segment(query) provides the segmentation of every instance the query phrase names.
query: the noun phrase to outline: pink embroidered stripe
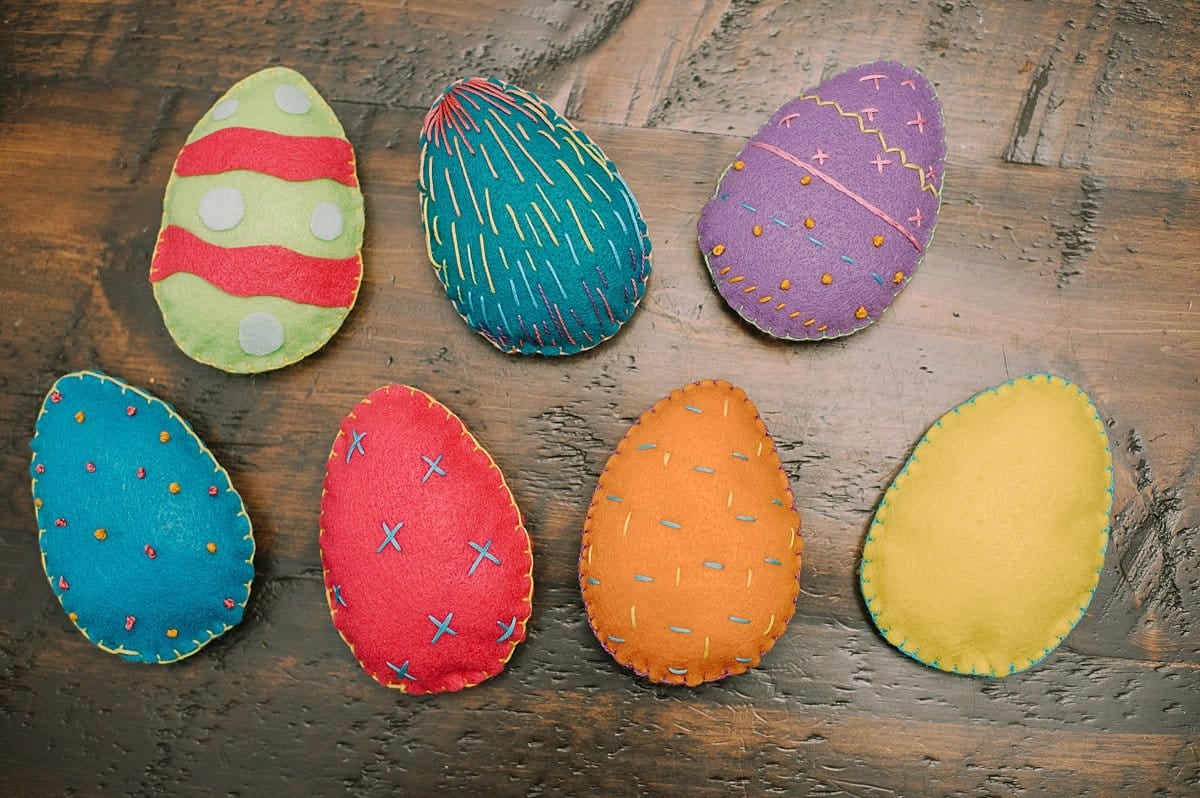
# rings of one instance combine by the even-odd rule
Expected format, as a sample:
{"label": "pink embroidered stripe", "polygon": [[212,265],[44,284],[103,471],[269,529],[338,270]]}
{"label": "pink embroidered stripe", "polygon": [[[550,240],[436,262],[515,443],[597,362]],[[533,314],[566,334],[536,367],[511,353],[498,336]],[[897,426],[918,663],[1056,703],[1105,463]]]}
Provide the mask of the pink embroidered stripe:
{"label": "pink embroidered stripe", "polygon": [[922,245],[910,231],[883,211],[833,178],[827,175],[786,151],[764,142],[752,142],[752,146],[763,149],[797,166],[826,183],[881,219],[906,237],[920,253],[924,251]]}

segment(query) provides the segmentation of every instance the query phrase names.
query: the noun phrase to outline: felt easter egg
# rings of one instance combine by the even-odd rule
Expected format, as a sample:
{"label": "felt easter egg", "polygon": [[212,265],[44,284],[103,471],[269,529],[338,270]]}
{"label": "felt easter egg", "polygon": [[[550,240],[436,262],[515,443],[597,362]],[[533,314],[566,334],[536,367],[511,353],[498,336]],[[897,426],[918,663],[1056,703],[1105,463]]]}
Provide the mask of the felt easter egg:
{"label": "felt easter egg", "polygon": [[455,691],[475,685],[502,672],[518,643],[525,639],[533,586],[531,543],[518,508],[498,466],[456,415],[429,395],[406,385],[387,385],[366,396],[342,422],[327,463],[321,506],[320,544],[327,598],[335,626],[367,674],[385,686],[414,694]]}
{"label": "felt easter egg", "polygon": [[693,686],[754,668],[783,633],[793,613],[799,589],[802,544],[800,522],[786,473],[757,409],[742,390],[726,382],[710,380],[677,389],[646,412],[621,440],[599,479],[585,523],[579,566],[580,584],[590,626],[601,644],[618,662],[655,682]]}
{"label": "felt easter egg", "polygon": [[451,85],[434,103],[422,127],[419,190],[429,258],[457,313],[473,328],[504,353],[567,355],[589,349],[614,335],[631,316],[644,293],[650,270],[651,244],[636,201],[616,167],[596,144],[538,97],[497,79],[470,78]]}
{"label": "felt easter egg", "polygon": [[355,302],[361,281],[364,214],[353,149],[332,109],[301,74],[281,66],[258,72],[235,85],[201,118],[178,156],[165,194],[163,219],[150,270],[155,297],[171,336],[188,357],[229,372],[258,373],[292,364],[322,347],[336,333]]}
{"label": "felt easter egg", "polygon": [[32,442],[32,489],[43,565],[51,588],[69,617],[86,638],[101,649],[133,662],[170,663],[191,655],[241,621],[254,575],[254,543],[250,520],[228,475],[185,420],[169,404],[116,378],[93,371],[80,371],[60,377],[43,401]]}
{"label": "felt easter egg", "polygon": [[1111,454],[1104,424],[1085,392],[1067,380],[1046,374],[1030,374],[981,393],[939,418],[923,437],[881,501],[864,546],[860,574],[861,591],[876,626],[887,641],[914,659],[945,671],[999,677],[1030,668],[1056,648],[1084,614],[1099,580],[1108,540],[1113,478]]}
{"label": "felt easter egg", "polygon": [[875,62],[847,70],[779,107],[742,149],[724,173],[698,222],[699,244],[721,297],[746,321],[773,337],[796,340],[831,338],[850,334],[874,322],[909,282],[930,243],[939,209],[946,149],[941,107],[930,82],[915,70],[895,62]]}

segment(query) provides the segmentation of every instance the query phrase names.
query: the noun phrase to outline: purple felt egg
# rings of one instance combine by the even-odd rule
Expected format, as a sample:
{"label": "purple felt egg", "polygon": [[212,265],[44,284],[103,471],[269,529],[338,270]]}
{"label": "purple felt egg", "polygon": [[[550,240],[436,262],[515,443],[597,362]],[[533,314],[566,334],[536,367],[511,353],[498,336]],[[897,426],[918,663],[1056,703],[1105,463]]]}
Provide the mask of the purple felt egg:
{"label": "purple felt egg", "polygon": [[699,243],[720,294],[739,315],[769,335],[790,340],[809,340],[845,336],[868,325],[890,306],[919,266],[931,239],[938,214],[946,149],[942,110],[931,83],[916,70],[895,62],[880,61],[859,66],[838,75],[779,107],[747,143],[721,178],[698,223]]}

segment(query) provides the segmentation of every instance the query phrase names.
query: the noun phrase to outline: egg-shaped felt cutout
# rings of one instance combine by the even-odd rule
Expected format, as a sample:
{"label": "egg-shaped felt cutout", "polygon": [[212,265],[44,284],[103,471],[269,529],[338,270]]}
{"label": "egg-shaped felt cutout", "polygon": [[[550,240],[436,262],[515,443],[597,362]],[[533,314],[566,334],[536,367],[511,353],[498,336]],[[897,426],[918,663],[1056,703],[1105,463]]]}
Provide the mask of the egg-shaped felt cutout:
{"label": "egg-shaped felt cutout", "polygon": [[593,347],[613,336],[630,317],[644,294],[650,270],[651,243],[637,203],[612,161],[586,135],[533,94],[501,81],[475,77],[453,83],[433,104],[422,129],[419,190],[429,258],[456,311],[468,324],[504,353],[570,355]]}
{"label": "egg-shaped felt cutout", "polygon": [[150,270],[150,279],[168,331],[185,355],[231,373],[257,373],[290,365],[323,347],[340,327],[355,302],[361,281],[364,211],[354,152],[334,112],[306,79],[291,69],[275,66],[248,77],[229,90],[198,122],[176,160],[166,191],[162,224]]}
{"label": "egg-shaped felt cutout", "polygon": [[531,543],[518,508],[498,466],[456,415],[428,394],[406,385],[387,385],[366,396],[342,422],[327,463],[321,506],[320,545],[327,597],[335,626],[365,671],[380,684],[414,694],[449,692],[471,687],[502,672],[518,643],[525,639],[533,586]]}
{"label": "egg-shaped felt cutout", "polygon": [[602,646],[620,663],[655,682],[693,686],[754,668],[787,628],[798,596],[802,546],[799,515],[776,448],[754,404],[741,389],[726,382],[710,380],[677,389],[646,412],[621,440],[600,477],[585,523],[579,566],[580,584],[590,625]]}
{"label": "egg-shaped felt cutout", "polygon": [[1058,646],[1086,611],[1099,580],[1108,540],[1113,478],[1112,459],[1104,424],[1085,392],[1067,380],[1046,374],[1030,374],[986,391],[948,412],[931,426],[883,497],[866,539],[860,570],[860,589],[876,626],[888,642],[924,664],[955,673],[1000,677],[1030,668]]}
{"label": "egg-shaped felt cutout", "polygon": [[909,282],[930,244],[939,209],[946,147],[941,105],[930,82],[916,70],[893,61],[861,65],[838,75],[779,107],[742,149],[724,173],[698,222],[699,244],[719,292],[733,310],[764,333],[781,339],[810,340],[845,336],[874,322]]}
{"label": "egg-shaped felt cutout", "polygon": [[60,377],[43,401],[32,441],[32,488],[43,566],[53,592],[80,632],[98,648],[134,662],[169,663],[190,656],[241,621],[253,581],[255,547],[249,516],[227,473],[188,424],[169,404],[116,378],[94,371],[80,371]]}

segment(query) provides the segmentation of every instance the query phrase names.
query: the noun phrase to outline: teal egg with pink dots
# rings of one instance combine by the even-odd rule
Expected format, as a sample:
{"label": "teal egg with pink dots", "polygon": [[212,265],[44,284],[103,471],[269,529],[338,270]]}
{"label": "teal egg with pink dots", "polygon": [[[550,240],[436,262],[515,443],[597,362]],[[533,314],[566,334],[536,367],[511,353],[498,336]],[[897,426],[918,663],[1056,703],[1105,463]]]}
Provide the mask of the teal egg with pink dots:
{"label": "teal egg with pink dots", "polygon": [[97,647],[128,660],[164,664],[190,656],[241,621],[253,580],[255,547],[250,519],[227,473],[188,424],[169,404],[119,379],[94,371],[79,371],[59,378],[43,401],[31,445],[32,489],[43,565],[53,592],[78,630]]}

